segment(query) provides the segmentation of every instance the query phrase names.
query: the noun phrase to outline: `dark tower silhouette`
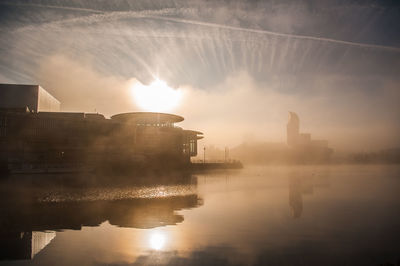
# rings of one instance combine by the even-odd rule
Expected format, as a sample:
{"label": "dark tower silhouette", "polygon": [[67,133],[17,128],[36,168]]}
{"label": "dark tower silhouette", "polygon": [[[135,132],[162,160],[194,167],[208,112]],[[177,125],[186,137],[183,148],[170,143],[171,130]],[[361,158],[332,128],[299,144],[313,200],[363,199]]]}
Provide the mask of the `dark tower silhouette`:
{"label": "dark tower silhouette", "polygon": [[287,144],[290,146],[294,146],[298,143],[299,135],[299,118],[297,114],[293,112],[289,112],[289,120],[287,126]]}

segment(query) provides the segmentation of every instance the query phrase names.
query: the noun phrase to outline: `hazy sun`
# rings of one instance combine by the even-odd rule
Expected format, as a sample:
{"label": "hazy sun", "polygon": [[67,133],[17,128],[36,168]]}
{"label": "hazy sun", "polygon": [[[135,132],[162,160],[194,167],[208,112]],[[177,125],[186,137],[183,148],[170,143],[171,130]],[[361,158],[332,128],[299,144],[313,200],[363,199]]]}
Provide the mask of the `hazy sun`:
{"label": "hazy sun", "polygon": [[132,91],[134,99],[138,106],[146,111],[163,112],[170,111],[177,107],[181,100],[182,96],[182,90],[174,89],[168,86],[166,82],[157,79],[149,85],[136,84],[132,87]]}
{"label": "hazy sun", "polygon": [[150,237],[149,242],[150,242],[150,246],[151,248],[156,250],[160,250],[164,247],[166,240],[166,235],[161,232],[153,232]]}

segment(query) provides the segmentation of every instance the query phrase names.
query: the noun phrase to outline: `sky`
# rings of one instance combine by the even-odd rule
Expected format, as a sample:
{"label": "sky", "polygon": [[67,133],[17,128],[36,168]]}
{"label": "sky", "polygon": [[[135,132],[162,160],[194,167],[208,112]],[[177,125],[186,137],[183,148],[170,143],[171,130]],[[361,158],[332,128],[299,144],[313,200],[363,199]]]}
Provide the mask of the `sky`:
{"label": "sky", "polygon": [[150,85],[156,78],[164,81],[172,88],[182,94],[181,102],[169,112],[185,116],[183,127],[205,132],[203,144],[234,147],[244,141],[284,142],[286,138],[286,125],[289,111],[297,112],[301,121],[301,131],[311,133],[315,139],[328,139],[331,146],[337,149],[359,150],[363,151],[400,146],[400,4],[395,1],[331,1],[324,0],[296,1],[213,1],[123,0],[65,1],[0,1],[0,83],[39,84],[62,102],[62,111],[99,112],[109,116],[120,112],[143,111],[134,98],[132,87]]}

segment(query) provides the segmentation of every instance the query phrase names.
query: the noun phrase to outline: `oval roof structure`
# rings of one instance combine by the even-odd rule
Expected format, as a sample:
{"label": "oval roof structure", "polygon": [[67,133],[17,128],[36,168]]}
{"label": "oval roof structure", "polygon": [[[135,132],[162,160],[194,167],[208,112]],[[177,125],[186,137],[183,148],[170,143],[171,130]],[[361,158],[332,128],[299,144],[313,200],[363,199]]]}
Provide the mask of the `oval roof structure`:
{"label": "oval roof structure", "polygon": [[180,116],[172,114],[163,113],[147,112],[131,112],[129,113],[123,113],[111,116],[111,119],[123,122],[134,122],[140,124],[147,124],[168,123],[175,123],[183,121],[185,119],[181,116]]}
{"label": "oval roof structure", "polygon": [[184,130],[185,133],[196,135],[202,135],[205,133],[199,132],[201,131],[189,130]]}

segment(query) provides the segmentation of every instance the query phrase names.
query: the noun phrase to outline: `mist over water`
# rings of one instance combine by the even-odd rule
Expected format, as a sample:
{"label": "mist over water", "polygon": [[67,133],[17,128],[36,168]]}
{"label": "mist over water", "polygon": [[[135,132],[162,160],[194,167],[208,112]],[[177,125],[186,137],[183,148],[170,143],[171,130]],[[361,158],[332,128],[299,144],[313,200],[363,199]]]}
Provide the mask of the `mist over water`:
{"label": "mist over water", "polygon": [[233,146],[240,144],[244,136],[253,135],[256,140],[284,142],[287,111],[296,111],[300,116],[303,131],[312,133],[315,138],[328,139],[331,146],[338,149],[369,150],[399,146],[399,76],[400,62],[398,5],[373,1],[358,2],[328,1],[241,2],[197,1],[188,2],[172,1],[108,1],[92,3],[81,1],[34,1],[27,3],[15,1],[0,3],[1,12],[0,29],[2,34],[0,56],[0,82],[38,83],[61,100],[63,111],[101,112],[108,116],[116,113],[140,110],[133,98],[131,89],[134,84],[149,84],[157,77],[183,93],[182,104],[170,112],[185,116],[184,127],[198,129],[205,133],[204,145]]}
{"label": "mist over water", "polygon": [[[398,191],[400,184],[398,165],[350,166],[286,166],[250,167],[237,171],[216,171],[184,176],[163,184],[126,185],[110,182],[105,185],[95,183],[77,187],[57,182],[55,178],[47,178],[50,184],[23,182],[22,175],[15,179],[2,180],[0,188],[1,236],[0,265],[74,265],[78,264],[93,265],[316,265],[381,265],[385,263],[396,265],[399,259],[398,237],[400,232],[398,225],[400,218],[396,211],[400,206]],[[43,176],[25,176],[27,181],[47,177]],[[85,181],[91,177],[83,176]]]}
{"label": "mist over water", "polygon": [[[11,93],[6,93],[0,120],[0,265],[338,265],[399,265],[400,151],[400,5],[393,1],[371,0],[268,0],[264,1],[176,0],[8,0],[0,2],[0,83],[39,84],[61,102],[61,112],[84,112],[92,114],[29,113],[23,108],[14,108]],[[41,91],[35,86],[0,86],[6,90],[26,89],[25,94]],[[58,111],[58,103],[49,96],[43,98]],[[140,113],[122,114],[129,112],[165,112],[177,115]]]}

